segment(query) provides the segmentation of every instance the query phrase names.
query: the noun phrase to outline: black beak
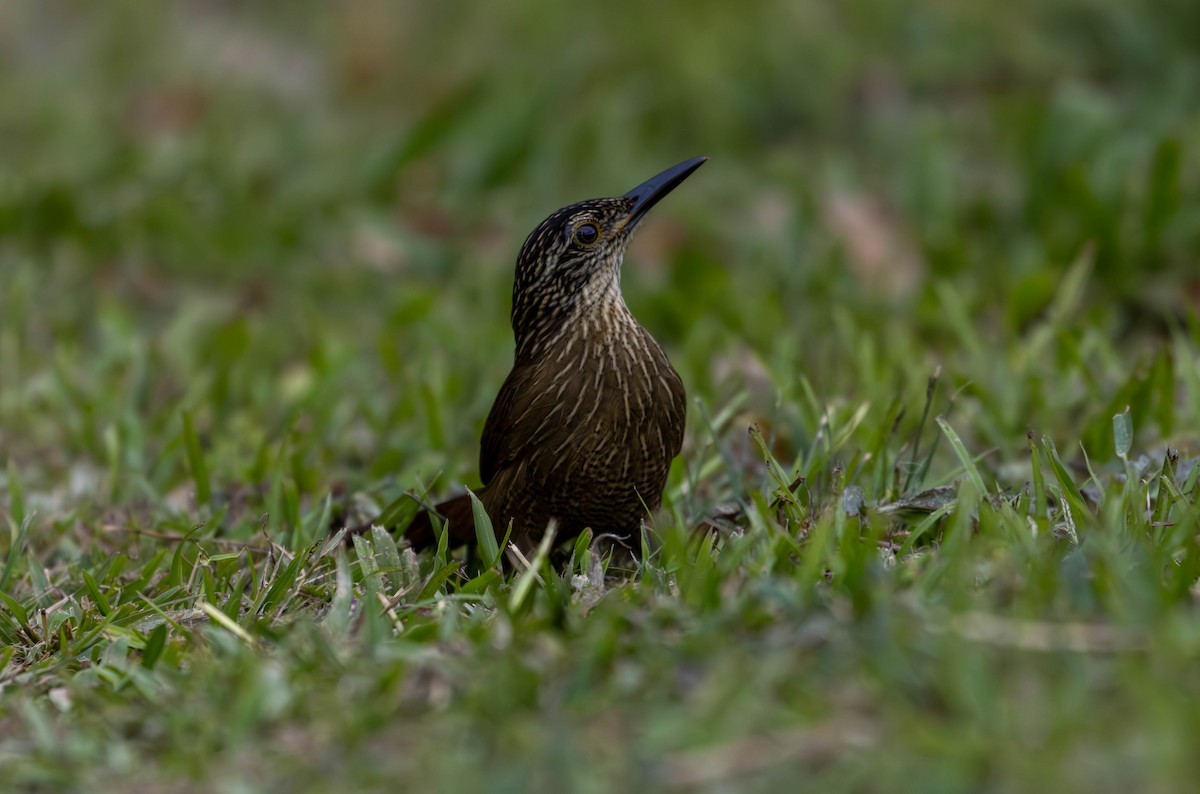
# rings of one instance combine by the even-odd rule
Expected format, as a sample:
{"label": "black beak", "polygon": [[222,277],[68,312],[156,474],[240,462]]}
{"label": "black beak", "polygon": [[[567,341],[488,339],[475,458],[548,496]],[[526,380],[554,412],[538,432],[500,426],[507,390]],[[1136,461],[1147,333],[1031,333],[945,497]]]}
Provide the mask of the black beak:
{"label": "black beak", "polygon": [[660,173],[627,192],[624,197],[634,201],[624,228],[631,231],[646,213],[660,200],[680,184],[706,161],[707,157],[701,156],[684,161]]}

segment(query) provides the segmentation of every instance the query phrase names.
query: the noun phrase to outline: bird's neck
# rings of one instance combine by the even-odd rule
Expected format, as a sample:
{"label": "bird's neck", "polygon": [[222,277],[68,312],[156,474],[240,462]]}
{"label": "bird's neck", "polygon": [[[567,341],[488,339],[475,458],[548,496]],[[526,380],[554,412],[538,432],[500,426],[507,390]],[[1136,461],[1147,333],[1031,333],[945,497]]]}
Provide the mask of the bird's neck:
{"label": "bird's neck", "polygon": [[614,273],[614,278],[594,281],[586,285],[554,311],[544,307],[537,317],[537,322],[525,324],[514,323],[517,361],[531,361],[570,340],[574,349],[582,353],[591,347],[610,344],[612,337],[638,325],[623,299],[618,278]]}

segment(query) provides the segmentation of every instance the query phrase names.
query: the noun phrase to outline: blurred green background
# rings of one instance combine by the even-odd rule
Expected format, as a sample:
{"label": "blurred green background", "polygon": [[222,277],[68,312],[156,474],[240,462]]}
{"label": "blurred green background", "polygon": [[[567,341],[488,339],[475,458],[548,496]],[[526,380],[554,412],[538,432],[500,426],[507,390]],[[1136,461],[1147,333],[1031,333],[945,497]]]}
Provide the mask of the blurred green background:
{"label": "blurred green background", "polygon": [[[1128,408],[1135,457],[1182,446],[1179,480],[1193,486],[1200,411],[1200,3],[1190,0],[611,2],[104,2],[45,0],[0,4],[0,458],[0,496],[10,524],[0,621],[0,765],[31,786],[107,788],[141,778],[146,791],[191,791],[181,780],[221,779],[224,791],[313,789],[437,783],[526,791],[531,786],[740,790],[743,762],[766,791],[803,776],[817,791],[1171,790],[1194,775],[1196,672],[1194,491],[1144,507],[1115,445],[1113,416]],[[347,513],[367,514],[406,491],[475,484],[478,431],[512,360],[508,312],[513,263],[524,236],[553,209],[583,198],[619,194],[665,167],[701,153],[712,160],[656,209],[626,257],[626,301],[667,350],[693,397],[686,448],[667,489],[663,555],[630,584],[548,577],[518,610],[508,581],[442,579],[354,625],[368,569],[334,549],[312,558],[309,580],[253,544],[295,561]],[[988,491],[1018,489],[1052,459],[1028,434],[1056,442],[1077,483],[1089,480],[1097,503],[1077,504],[1084,547],[1063,541],[1061,504],[989,513],[978,488],[900,556],[877,560],[875,540],[914,523],[875,509],[915,489],[960,481],[973,457]],[[786,475],[803,474],[805,527],[778,531],[772,478],[745,429],[757,423]],[[752,531],[695,549],[684,530],[728,500],[748,508]],[[921,414],[935,372],[931,415],[944,415],[965,446],[959,455]],[[1077,644],[1038,646],[1050,619],[1075,621]],[[222,604],[229,625],[199,608]]]}
{"label": "blurred green background", "polygon": [[[701,153],[713,161],[661,209],[633,249],[624,275],[629,304],[675,356],[692,392],[719,407],[736,391],[757,388],[764,412],[805,373],[823,399],[889,389],[917,401],[933,368],[974,354],[976,366],[951,375],[984,415],[976,430],[985,445],[1021,447],[1028,426],[1054,431],[1080,404],[1012,390],[1013,377],[1039,380],[1053,373],[992,366],[1051,307],[1072,261],[1089,261],[1070,315],[1123,342],[1121,367],[1090,366],[1111,393],[1153,340],[1185,321],[1200,292],[1200,204],[1194,143],[1200,130],[1200,10],[1194,2],[810,2],[498,5],[355,2],[12,4],[0,11],[0,300],[4,300],[4,444],[14,455],[105,458],[104,427],[120,428],[122,412],[169,416],[190,406],[216,445],[263,442],[261,421],[243,429],[247,405],[262,406],[273,423],[294,423],[309,390],[326,384],[343,392],[341,415],[320,417],[306,431],[325,436],[326,463],[357,474],[472,478],[476,434],[508,362],[507,306],[513,260],[524,235],[549,211],[579,198],[619,193],[668,164]],[[125,368],[125,394],[92,394],[84,383],[60,398],[89,401],[81,427],[38,420],[54,413],[49,392],[26,382],[53,360],[65,378],[112,377],[97,367]],[[158,485],[183,474],[154,438],[144,438],[138,469]],[[106,335],[128,334],[135,351],[105,345]],[[1083,418],[1109,420],[1102,404]]]}

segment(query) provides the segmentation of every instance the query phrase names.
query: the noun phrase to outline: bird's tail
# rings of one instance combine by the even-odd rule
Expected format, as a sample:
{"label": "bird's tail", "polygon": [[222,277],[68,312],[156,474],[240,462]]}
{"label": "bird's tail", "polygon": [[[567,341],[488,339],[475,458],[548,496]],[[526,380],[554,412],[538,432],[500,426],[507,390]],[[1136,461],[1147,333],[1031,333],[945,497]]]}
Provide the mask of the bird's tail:
{"label": "bird's tail", "polygon": [[[472,544],[476,541],[472,505],[469,494],[463,494],[436,505],[435,511],[441,518],[446,531],[450,533],[447,546],[451,548],[465,544]],[[405,531],[403,536],[416,551],[437,547],[437,538],[429,512],[422,509],[417,515]]]}

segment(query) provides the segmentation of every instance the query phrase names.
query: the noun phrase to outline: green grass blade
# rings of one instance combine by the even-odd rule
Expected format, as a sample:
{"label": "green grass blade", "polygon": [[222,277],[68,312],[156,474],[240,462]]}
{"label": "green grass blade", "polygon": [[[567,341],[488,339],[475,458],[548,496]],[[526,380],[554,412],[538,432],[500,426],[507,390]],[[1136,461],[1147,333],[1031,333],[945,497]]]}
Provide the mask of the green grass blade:
{"label": "green grass blade", "polygon": [[206,461],[194,425],[192,414],[188,411],[182,411],[182,427],[183,441],[187,459],[196,491],[196,499],[198,504],[205,505],[210,504],[212,499],[211,483]]}
{"label": "green grass blade", "polygon": [[939,416],[934,419],[952,447],[964,470],[979,494],[983,494],[987,492],[981,475],[974,461],[969,454],[959,436],[943,417]]}
{"label": "green grass blade", "polygon": [[26,542],[35,514],[31,512],[19,524],[7,553],[4,565],[4,569],[0,574],[0,592],[7,592],[17,563],[24,551]]}
{"label": "green grass blade", "polygon": [[86,588],[97,608],[103,616],[107,616],[113,611],[107,599],[102,592],[92,574],[86,570],[81,570],[81,575],[84,581]]}
{"label": "green grass blade", "polygon": [[21,526],[25,519],[26,511],[24,488],[20,473],[14,461],[10,458],[7,465],[8,514],[14,528]]}
{"label": "green grass blade", "polygon": [[499,562],[500,550],[492,523],[482,503],[473,491],[467,489],[471,504],[477,543],[484,567],[493,567]]}

